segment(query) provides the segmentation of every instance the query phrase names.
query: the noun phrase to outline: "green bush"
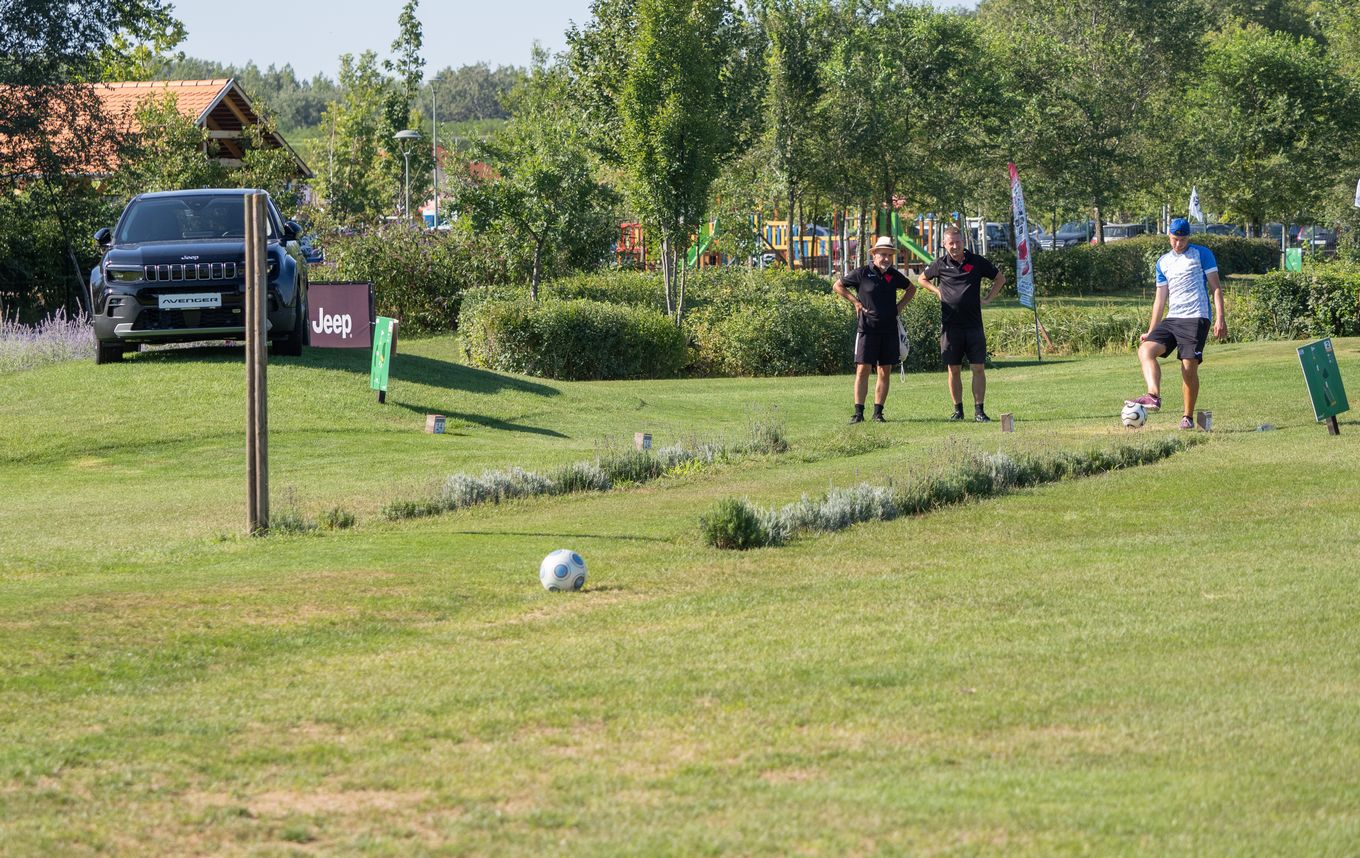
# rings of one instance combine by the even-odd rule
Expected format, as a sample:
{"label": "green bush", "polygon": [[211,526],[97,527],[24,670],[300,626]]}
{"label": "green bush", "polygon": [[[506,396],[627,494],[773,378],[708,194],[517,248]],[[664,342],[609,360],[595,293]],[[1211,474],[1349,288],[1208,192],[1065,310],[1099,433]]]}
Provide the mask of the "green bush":
{"label": "green bush", "polygon": [[[1148,314],[1110,307],[1060,306],[1049,308],[1041,304],[1039,315],[1053,345],[1052,353],[1065,354],[1114,353],[1136,348],[1139,335],[1147,330]],[[998,318],[988,320],[986,333],[989,349],[999,354],[1032,355],[1035,349],[1035,330],[1033,316],[1027,312],[1021,313],[1008,312]]]}
{"label": "green bush", "polygon": [[761,521],[760,515],[750,503],[739,499],[729,498],[717,502],[700,520],[700,527],[707,544],[720,549],[744,550],[764,546],[770,543],[770,539]]}
{"label": "green bush", "polygon": [[[1155,282],[1155,262],[1170,248],[1164,235],[1143,235],[1135,238],[1098,245],[1083,244],[1055,251],[1040,251],[1034,255],[1034,272],[1037,294],[1042,295],[1077,295],[1128,292],[1151,288]],[[1269,240],[1198,234],[1190,239],[1214,252],[1221,277],[1237,274],[1261,274],[1276,268],[1279,262],[1279,248]],[[990,253],[989,258],[1007,274],[1008,290],[1015,290],[1015,257],[1009,250]]]}
{"label": "green bush", "polygon": [[1338,261],[1308,265],[1303,272],[1273,271],[1255,280],[1247,291],[1237,294],[1229,321],[1234,338],[1240,340],[1263,339],[1296,339],[1329,336],[1360,336],[1360,265]]}
{"label": "green bush", "polygon": [[357,234],[326,239],[327,267],[312,271],[313,280],[368,281],[374,283],[377,312],[399,319],[403,335],[451,332],[458,320],[462,294],[471,287],[505,283],[509,275],[504,260],[484,238],[458,229],[445,232],[426,231],[407,224],[389,223]]}
{"label": "green bush", "polygon": [[738,376],[772,376],[834,373],[848,368],[853,361],[854,313],[849,303],[830,293],[819,295],[786,294],[776,301],[747,300],[733,305],[715,304],[696,310],[689,320],[688,329],[697,349],[694,369],[703,374]]}
{"label": "green bush", "polygon": [[540,301],[483,299],[470,303],[459,317],[460,343],[465,358],[470,364],[492,369],[566,380],[674,377],[686,363],[685,335],[665,316],[651,309],[581,299]]}

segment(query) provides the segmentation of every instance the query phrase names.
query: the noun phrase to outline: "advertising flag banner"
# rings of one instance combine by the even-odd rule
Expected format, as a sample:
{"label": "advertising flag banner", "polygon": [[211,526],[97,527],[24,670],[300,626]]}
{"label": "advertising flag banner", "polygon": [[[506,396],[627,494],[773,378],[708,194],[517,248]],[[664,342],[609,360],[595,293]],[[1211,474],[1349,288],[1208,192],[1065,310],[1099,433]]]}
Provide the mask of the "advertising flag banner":
{"label": "advertising flag banner", "polygon": [[372,353],[370,384],[371,389],[385,393],[388,389],[389,374],[396,328],[397,320],[388,317],[378,316],[374,327]]}
{"label": "advertising flag banner", "polygon": [[1192,186],[1192,191],[1189,200],[1188,213],[1190,217],[1201,223],[1206,222],[1202,211],[1197,193],[1197,188]]}
{"label": "advertising flag banner", "polygon": [[1354,204],[1356,207],[1360,207],[1360,181],[1357,182],[1356,194]]}
{"label": "advertising flag banner", "polygon": [[1017,289],[1022,306],[1034,309],[1034,287],[1030,240],[1022,188],[1016,166],[1011,162],[1008,166],[1011,180],[1012,208],[1016,242]]}

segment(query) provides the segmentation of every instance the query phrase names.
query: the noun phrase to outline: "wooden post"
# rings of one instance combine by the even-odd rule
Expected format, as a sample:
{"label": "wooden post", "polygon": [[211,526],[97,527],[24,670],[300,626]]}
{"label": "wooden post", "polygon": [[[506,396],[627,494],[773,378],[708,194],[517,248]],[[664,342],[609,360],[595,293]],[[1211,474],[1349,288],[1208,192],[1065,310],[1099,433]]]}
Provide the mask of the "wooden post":
{"label": "wooden post", "polygon": [[1339,424],[1336,416],[1331,416],[1326,418],[1326,422],[1329,434],[1335,436],[1339,435]]}
{"label": "wooden post", "polygon": [[268,533],[269,524],[267,385],[267,307],[267,194],[252,193],[245,196],[245,235],[247,418],[248,530],[251,535]]}

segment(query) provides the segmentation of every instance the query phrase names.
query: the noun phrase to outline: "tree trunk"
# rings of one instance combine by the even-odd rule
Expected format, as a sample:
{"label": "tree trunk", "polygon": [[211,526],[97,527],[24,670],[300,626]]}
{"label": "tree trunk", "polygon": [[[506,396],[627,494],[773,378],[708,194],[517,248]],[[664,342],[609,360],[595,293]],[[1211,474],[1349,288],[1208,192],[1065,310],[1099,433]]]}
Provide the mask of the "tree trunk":
{"label": "tree trunk", "polygon": [[688,249],[687,247],[682,251],[678,251],[677,294],[675,321],[676,327],[681,327],[684,313],[686,272],[688,267],[686,263]]}
{"label": "tree trunk", "polygon": [[859,205],[859,227],[858,231],[859,235],[854,267],[857,269],[864,266],[867,249],[866,247],[868,240],[867,206],[864,202]]}
{"label": "tree trunk", "polygon": [[794,250],[794,229],[796,204],[797,200],[795,187],[791,178],[788,184],[788,208],[787,212],[788,232],[788,240],[786,244],[787,257],[785,261],[789,270],[793,270],[795,257]]}
{"label": "tree trunk", "polygon": [[1101,206],[1098,204],[1093,207],[1095,237],[1096,243],[1100,245],[1104,245],[1104,236]]}
{"label": "tree trunk", "polygon": [[667,314],[674,315],[674,309],[672,295],[672,288],[674,275],[670,236],[663,229],[661,243],[661,264],[663,276],[663,286],[666,304]]}
{"label": "tree trunk", "polygon": [[531,300],[537,303],[539,296],[539,287],[541,280],[541,256],[543,244],[543,240],[539,239],[535,243],[531,281]]}

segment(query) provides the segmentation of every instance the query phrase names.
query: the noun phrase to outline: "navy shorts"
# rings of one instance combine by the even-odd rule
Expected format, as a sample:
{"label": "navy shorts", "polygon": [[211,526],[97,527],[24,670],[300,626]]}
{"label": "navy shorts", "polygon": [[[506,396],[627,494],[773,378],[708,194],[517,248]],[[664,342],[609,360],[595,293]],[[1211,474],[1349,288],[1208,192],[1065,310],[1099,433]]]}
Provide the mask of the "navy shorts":
{"label": "navy shorts", "polygon": [[966,357],[969,364],[986,364],[986,339],[982,326],[970,327],[947,326],[942,329],[940,344],[942,362],[947,366],[961,365]]}
{"label": "navy shorts", "polygon": [[857,330],[854,353],[855,364],[867,364],[878,367],[885,366],[891,367],[900,363],[900,344],[895,326],[887,330]]}
{"label": "navy shorts", "polygon": [[1205,318],[1164,318],[1148,336],[1148,341],[1155,342],[1164,347],[1159,357],[1169,356],[1173,347],[1177,348],[1179,360],[1190,360],[1203,361],[1203,352],[1209,332],[1210,322]]}

